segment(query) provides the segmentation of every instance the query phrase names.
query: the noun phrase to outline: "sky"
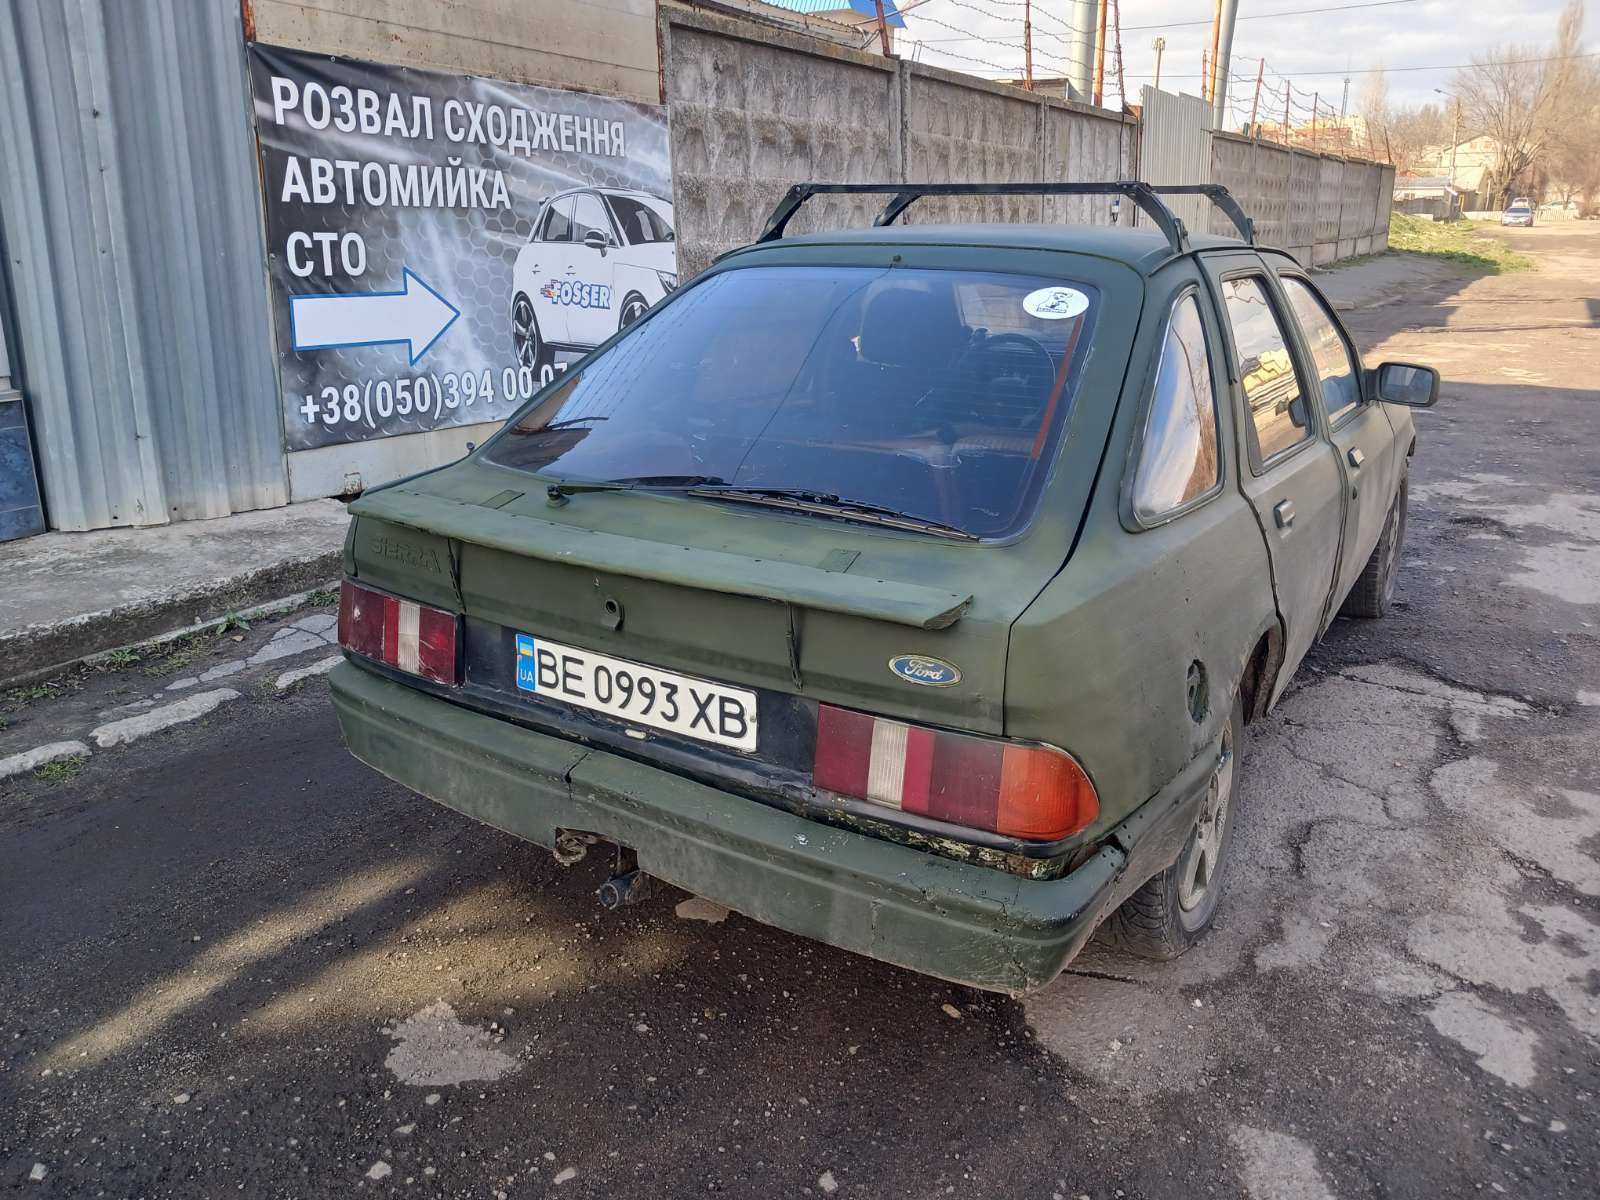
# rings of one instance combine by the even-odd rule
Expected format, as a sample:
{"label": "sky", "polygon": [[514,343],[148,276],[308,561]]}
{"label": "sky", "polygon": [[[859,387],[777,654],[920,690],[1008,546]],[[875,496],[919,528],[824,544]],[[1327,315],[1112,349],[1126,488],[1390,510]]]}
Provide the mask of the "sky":
{"label": "sky", "polygon": [[[1346,7],[1374,0],[1239,0],[1230,92],[1239,102],[1226,127],[1237,128],[1247,116],[1259,61],[1264,56],[1269,86],[1279,74],[1291,74],[1300,119],[1308,119],[1313,94],[1320,95],[1320,111],[1338,111],[1346,72],[1350,72],[1349,110],[1355,112],[1371,67],[1385,66],[1391,104],[1406,106],[1441,100],[1431,90],[1448,86],[1452,70],[1402,71],[1397,68],[1465,63],[1495,47],[1530,43],[1542,49],[1552,41],[1563,0],[1521,0],[1505,6],[1464,5],[1450,0],[1406,0],[1377,7]],[[906,28],[897,35],[896,52],[920,61],[992,77],[1009,70],[1022,75],[1022,0],[928,0],[905,15]],[[1165,37],[1162,89],[1199,93],[1202,51],[1209,49],[1214,0],[1120,0],[1124,69],[1131,101],[1137,102],[1139,86],[1150,82],[1154,71],[1153,38]],[[1069,0],[1039,0],[1034,6],[1035,77],[1065,74],[1074,4]],[[1600,50],[1600,0],[1586,0],[1585,50]],[[1342,10],[1311,15],[1271,17],[1264,14],[1339,5]],[[1281,89],[1275,114],[1262,111],[1261,120],[1282,120]],[[1107,78],[1113,80],[1112,39],[1108,31]],[[1107,82],[1107,101],[1116,104],[1115,83]]]}

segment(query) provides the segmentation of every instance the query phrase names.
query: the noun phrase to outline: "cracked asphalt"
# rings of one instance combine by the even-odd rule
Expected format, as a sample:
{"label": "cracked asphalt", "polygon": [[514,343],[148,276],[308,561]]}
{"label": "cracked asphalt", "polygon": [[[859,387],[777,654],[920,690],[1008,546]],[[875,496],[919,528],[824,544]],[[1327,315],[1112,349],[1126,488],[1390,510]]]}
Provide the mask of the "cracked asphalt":
{"label": "cracked asphalt", "polygon": [[[1179,962],[1148,965],[1095,945],[1058,982],[1022,1002],[969,991],[809,943],[741,919],[684,920],[669,889],[620,915],[593,903],[604,863],[559,868],[547,854],[408,795],[343,752],[320,677],[277,689],[279,672],[313,660],[261,653],[296,616],[207,647],[171,677],[224,679],[240,696],[199,720],[90,757],[48,781],[27,775],[0,783],[0,1189],[43,1196],[648,1196],[1428,1198],[1485,1195],[1594,1198],[1600,1188],[1600,486],[1600,224],[1508,231],[1541,269],[1497,278],[1431,268],[1382,304],[1366,299],[1348,315],[1368,358],[1434,362],[1447,379],[1438,409],[1419,415],[1410,525],[1396,610],[1382,622],[1338,621],[1274,713],[1251,727],[1243,755],[1237,855],[1215,930]],[[74,736],[106,710],[141,711],[158,682],[136,667],[96,673],[13,712],[0,752]],[[1361,298],[1359,267],[1329,277],[1335,297]]]}

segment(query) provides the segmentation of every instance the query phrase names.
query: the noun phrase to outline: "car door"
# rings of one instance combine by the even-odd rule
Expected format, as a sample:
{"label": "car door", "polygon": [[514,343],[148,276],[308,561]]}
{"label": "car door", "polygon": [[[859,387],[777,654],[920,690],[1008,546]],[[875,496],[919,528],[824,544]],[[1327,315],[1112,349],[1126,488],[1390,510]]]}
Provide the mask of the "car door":
{"label": "car door", "polygon": [[1364,394],[1361,364],[1351,341],[1323,297],[1303,274],[1297,271],[1278,272],[1289,312],[1301,337],[1304,370],[1316,379],[1326,428],[1337,455],[1347,495],[1343,551],[1331,608],[1335,610],[1357,579],[1382,532],[1397,481],[1394,432],[1382,405]]}
{"label": "car door", "polygon": [[568,311],[569,339],[576,345],[590,347],[597,345],[617,330],[619,318],[613,290],[617,244],[610,218],[600,197],[592,191],[581,191],[573,195],[571,266],[567,276],[574,284]]}
{"label": "car door", "polygon": [[570,278],[572,247],[572,195],[555,197],[547,206],[532,243],[537,253],[530,269],[533,289],[532,300],[541,333],[546,343],[570,343],[568,315],[570,306],[562,301],[562,284]]}
{"label": "car door", "polygon": [[1266,540],[1279,612],[1285,624],[1284,670],[1278,675],[1278,692],[1324,628],[1340,554],[1344,517],[1344,484],[1334,450],[1317,422],[1317,409],[1291,344],[1269,271],[1256,255],[1238,253],[1206,257],[1210,280],[1218,296],[1229,343],[1230,385],[1243,442],[1241,487],[1254,509]]}

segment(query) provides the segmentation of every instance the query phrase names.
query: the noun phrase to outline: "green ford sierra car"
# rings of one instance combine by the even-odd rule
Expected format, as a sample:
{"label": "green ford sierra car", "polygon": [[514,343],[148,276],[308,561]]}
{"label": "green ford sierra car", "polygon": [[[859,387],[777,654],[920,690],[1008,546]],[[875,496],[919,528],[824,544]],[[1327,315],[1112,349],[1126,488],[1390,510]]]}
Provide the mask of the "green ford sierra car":
{"label": "green ford sierra car", "polygon": [[[1017,994],[1050,981],[1099,927],[1127,950],[1163,959],[1183,952],[1211,923],[1230,868],[1245,727],[1268,711],[1335,614],[1379,617],[1392,598],[1405,524],[1413,407],[1434,403],[1438,373],[1406,363],[1366,369],[1335,313],[1290,255],[1256,246],[1250,223],[1223,190],[1117,184],[798,186],[756,244],[729,254],[549,384],[484,445],[459,462],[367,493],[351,506],[333,697],[349,749],[384,774],[441,803],[575,860],[590,851],[615,855],[601,900],[626,904],[654,876],[771,925],[952,981]],[[1027,193],[1131,199],[1151,228],[893,223],[920,196]],[[784,237],[789,218],[814,193],[877,191],[892,196],[874,226]],[[1161,197],[1174,191],[1207,194],[1240,228],[1239,239],[1191,236]]]}

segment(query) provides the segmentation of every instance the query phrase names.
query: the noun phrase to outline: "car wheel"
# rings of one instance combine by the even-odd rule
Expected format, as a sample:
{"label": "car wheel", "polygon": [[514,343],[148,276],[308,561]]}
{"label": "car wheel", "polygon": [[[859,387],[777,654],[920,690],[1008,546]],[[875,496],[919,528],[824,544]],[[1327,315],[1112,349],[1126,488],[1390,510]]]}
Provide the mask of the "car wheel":
{"label": "car wheel", "polygon": [[619,329],[626,329],[643,316],[648,311],[649,305],[638,292],[632,292],[627,295],[622,305]]}
{"label": "car wheel", "polygon": [[1176,861],[1133,893],[1106,922],[1107,939],[1116,947],[1146,959],[1170,960],[1184,953],[1202,936],[1214,919],[1230,859],[1236,821],[1238,768],[1244,725],[1242,700],[1237,698],[1223,731],[1221,757],[1201,805],[1197,820]]}
{"label": "car wheel", "polygon": [[1408,504],[1408,478],[1403,472],[1400,484],[1387,516],[1380,538],[1362,572],[1341,607],[1341,615],[1365,618],[1377,618],[1386,614],[1392,602],[1405,533]]}
{"label": "car wheel", "polygon": [[514,301],[512,314],[513,338],[517,360],[520,367],[526,367],[537,375],[545,363],[547,352],[540,333],[531,301],[524,295],[519,294]]}

